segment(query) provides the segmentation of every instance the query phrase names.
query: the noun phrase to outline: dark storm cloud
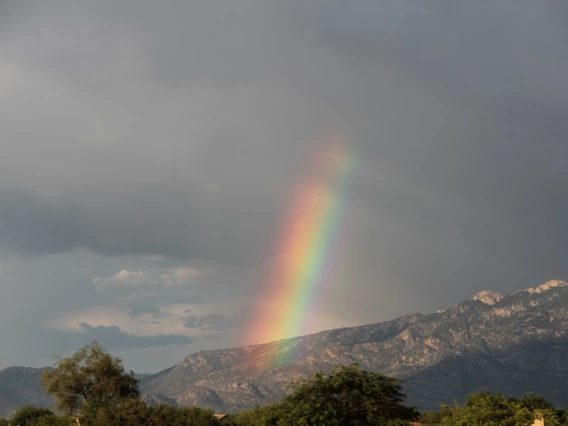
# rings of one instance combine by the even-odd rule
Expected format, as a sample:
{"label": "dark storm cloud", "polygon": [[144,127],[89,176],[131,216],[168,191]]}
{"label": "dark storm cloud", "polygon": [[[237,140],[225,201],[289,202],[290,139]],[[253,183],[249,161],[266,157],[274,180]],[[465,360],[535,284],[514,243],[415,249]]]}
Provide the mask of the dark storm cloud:
{"label": "dark storm cloud", "polygon": [[[197,189],[192,194],[173,183],[169,186],[150,184],[120,189],[109,188],[104,195],[66,194],[62,196],[40,196],[27,191],[0,189],[0,243],[24,253],[33,255],[64,252],[83,247],[108,256],[131,254],[160,255],[175,259],[214,259],[229,263],[250,262],[250,253],[237,249],[243,240],[249,241],[248,247],[258,254],[256,247],[264,243],[257,234],[253,235],[252,230],[266,230],[269,220],[263,219],[256,220],[240,213],[239,202],[246,203],[247,196],[246,191],[240,193],[240,202],[230,195],[221,201],[211,200],[211,194],[203,194],[207,190]],[[261,214],[266,211],[255,199],[247,205]],[[200,204],[201,211],[195,208],[195,204]],[[208,218],[202,213],[209,210]]]}
{"label": "dark storm cloud", "polygon": [[[479,287],[501,287],[503,291],[568,273],[561,260],[568,254],[564,241],[568,233],[566,224],[568,185],[564,170],[568,159],[568,121],[564,119],[568,111],[568,83],[564,76],[568,71],[566,16],[558,2],[540,3],[526,1],[484,2],[360,2],[358,7],[348,7],[337,0],[317,5],[298,2],[283,5],[287,21],[296,32],[311,31],[313,42],[331,49],[351,62],[355,71],[366,77],[366,92],[358,98],[364,118],[353,114],[361,139],[359,148],[377,169],[387,168],[392,172],[390,178],[368,183],[363,202],[375,209],[374,221],[383,223],[382,229],[370,237],[367,254],[358,250],[361,256],[377,259],[381,276],[408,288],[419,282],[417,293],[451,289],[464,295]],[[398,97],[385,99],[380,74],[388,74],[393,84],[400,83],[422,95],[410,97],[401,89]]]}
{"label": "dark storm cloud", "polygon": [[50,201],[43,201],[38,198],[20,191],[0,189],[0,239],[4,245],[10,246],[22,251],[36,253],[66,251],[72,249],[83,239],[81,234],[85,231],[77,225],[76,215],[69,206]]}
{"label": "dark storm cloud", "polygon": [[[52,197],[38,195],[28,192],[13,190],[0,190],[0,235],[2,243],[15,248],[25,253],[36,254],[64,252],[79,247],[84,247],[108,255],[133,254],[161,254],[174,257],[187,257],[191,255],[187,239],[197,240],[191,233],[193,226],[186,221],[178,222],[179,226],[183,226],[185,232],[176,239],[174,229],[169,229],[169,223],[160,204],[165,202],[171,209],[175,204],[181,210],[188,212],[192,209],[187,203],[176,203],[174,197],[169,198],[158,189],[150,202],[144,201],[144,192],[139,190],[137,195],[131,190],[115,193],[118,199],[114,205],[108,204],[99,208],[95,205],[85,206],[90,203],[86,199],[82,205],[77,199],[83,196],[77,193],[75,198],[69,195]],[[123,211],[125,216],[113,214],[119,210]]]}
{"label": "dark storm cloud", "polygon": [[[128,103],[125,92],[112,93],[116,83],[127,82],[121,71],[132,68],[134,80],[123,89],[146,83],[148,92],[184,93],[185,88],[206,81],[213,87],[252,87],[249,106],[254,112],[276,86],[289,91],[290,100],[302,99],[308,116],[321,109],[330,120],[341,116],[355,147],[371,168],[390,167],[393,186],[373,184],[372,195],[363,190],[352,199],[381,210],[409,228],[416,228],[417,246],[429,244],[429,236],[468,245],[469,261],[477,264],[486,261],[488,245],[522,263],[533,255],[534,248],[547,244],[557,247],[564,235],[565,191],[562,170],[568,154],[564,143],[568,128],[564,118],[568,96],[565,17],[554,4],[506,1],[499,5],[489,2],[358,2],[348,7],[340,1],[309,3],[294,1],[283,4],[249,1],[238,3],[214,2],[179,5],[176,13],[147,1],[134,8],[103,2],[65,10],[61,17],[55,8],[34,4],[50,18],[41,25],[40,33],[61,20],[58,36],[44,41],[55,55],[40,55],[21,33],[29,25],[39,23],[23,12],[21,32],[14,23],[10,46],[31,49],[27,52],[9,52],[23,64],[34,65],[65,84],[90,91],[95,83],[102,92]],[[308,131],[290,138],[282,135],[303,120],[300,114],[289,114],[282,108],[248,123],[247,131],[234,123],[210,121],[211,133],[187,152],[187,166],[212,170],[210,179],[188,189],[174,181],[193,177],[180,173],[167,177],[166,170],[179,167],[173,158],[184,152],[177,149],[194,142],[177,142],[187,129],[158,112],[152,124],[174,130],[163,135],[168,163],[149,165],[147,172],[156,179],[153,184],[126,184],[104,188],[104,195],[66,193],[59,199],[36,200],[33,196],[2,192],[1,227],[5,244],[40,254],[83,246],[105,254],[157,254],[180,258],[203,257],[227,262],[256,261],[266,252],[279,217],[291,172],[302,162]],[[129,182],[145,171],[125,168],[116,178]],[[415,182],[424,194],[422,199],[397,181]],[[77,28],[70,18],[83,20],[85,30],[70,38]],[[556,262],[548,257],[536,277]],[[142,140],[131,148],[143,151],[150,145]],[[523,250],[515,239],[522,232],[527,248]],[[212,184],[221,190],[216,194],[205,194]],[[109,74],[87,70],[92,63]],[[71,40],[66,46],[54,47],[59,39]],[[422,255],[409,252],[405,264]],[[334,104],[333,110],[322,107],[327,100]],[[103,165],[114,169],[112,161]]]}
{"label": "dark storm cloud", "polygon": [[[556,278],[567,278],[568,156],[568,18],[565,3],[522,0],[488,1],[313,1],[210,0],[193,2],[111,1],[75,2],[71,8],[63,1],[11,2],[0,11],[0,126],[3,141],[0,154],[0,244],[9,252],[42,255],[69,252],[80,246],[109,257],[155,255],[175,260],[200,259],[218,265],[260,265],[270,256],[293,189],[317,142],[336,131],[346,138],[349,153],[359,160],[350,188],[347,216],[355,222],[346,238],[344,267],[326,293],[327,327],[389,319],[400,314],[444,308],[484,288],[508,292]],[[208,298],[260,298],[263,282],[252,286],[253,279],[207,278]],[[188,326],[223,327],[228,320],[223,313],[187,318]],[[113,264],[113,269],[87,277],[110,276],[123,268]],[[132,309],[131,316],[154,313],[150,307]],[[118,337],[117,330],[103,330],[99,333]],[[58,286],[77,286],[72,278]]]}

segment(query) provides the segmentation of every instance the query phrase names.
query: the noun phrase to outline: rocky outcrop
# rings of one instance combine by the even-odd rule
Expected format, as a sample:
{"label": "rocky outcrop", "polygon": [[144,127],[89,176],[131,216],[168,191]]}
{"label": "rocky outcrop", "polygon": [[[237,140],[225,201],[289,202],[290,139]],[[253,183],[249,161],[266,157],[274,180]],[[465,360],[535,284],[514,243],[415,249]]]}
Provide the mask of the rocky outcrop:
{"label": "rocky outcrop", "polygon": [[497,303],[502,299],[503,299],[504,295],[490,291],[485,290],[485,291],[478,292],[477,294],[473,296],[472,300],[477,300],[488,305],[493,305]]}
{"label": "rocky outcrop", "polygon": [[533,293],[541,293],[557,287],[564,287],[568,286],[568,284],[566,281],[558,280],[552,280],[535,288],[530,288],[525,290],[526,292]]}

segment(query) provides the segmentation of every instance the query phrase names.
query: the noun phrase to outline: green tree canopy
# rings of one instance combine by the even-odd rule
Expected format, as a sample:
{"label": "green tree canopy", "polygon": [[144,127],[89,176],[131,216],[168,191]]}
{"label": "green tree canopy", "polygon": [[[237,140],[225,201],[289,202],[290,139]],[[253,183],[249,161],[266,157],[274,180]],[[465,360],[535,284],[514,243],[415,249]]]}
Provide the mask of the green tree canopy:
{"label": "green tree canopy", "polygon": [[184,407],[178,408],[165,404],[161,404],[154,406],[149,406],[145,402],[138,398],[124,399],[107,410],[98,410],[92,423],[98,426],[220,426],[219,422],[213,415],[211,410],[203,409],[196,407]]}
{"label": "green tree canopy", "polygon": [[552,404],[541,395],[527,394],[520,398],[506,398],[500,393],[493,394],[489,392],[478,392],[469,395],[466,399],[465,404],[461,406],[455,403],[453,407],[442,405],[442,411],[423,413],[419,421],[426,426],[468,426],[472,425],[499,426],[523,426],[532,424],[538,413],[543,414],[546,426],[568,426],[568,417],[563,410],[555,410]]}
{"label": "green tree canopy", "polygon": [[322,373],[316,373],[311,379],[292,384],[293,392],[284,399],[282,408],[285,415],[283,420],[277,424],[294,425],[310,425],[343,426],[400,424],[399,420],[411,420],[415,414],[414,410],[404,405],[407,396],[402,393],[402,384],[400,380],[371,372],[361,370],[357,364],[337,367],[330,374]]}
{"label": "green tree canopy", "polygon": [[78,351],[72,357],[56,360],[55,369],[42,373],[42,385],[47,394],[53,395],[56,400],[56,408],[69,415],[75,415],[80,412],[82,417],[89,419],[100,409],[106,409],[118,401],[139,396],[138,384],[133,372],[126,373],[120,359],[113,357],[102,349],[95,340],[91,345],[86,346]]}
{"label": "green tree canopy", "polygon": [[27,405],[18,409],[13,415],[11,420],[0,419],[0,426],[73,426],[73,422],[71,418],[67,417],[58,417],[50,410],[46,408],[39,408]]}
{"label": "green tree canopy", "polygon": [[254,409],[242,411],[233,416],[231,416],[222,423],[234,426],[276,426],[282,418],[286,416],[286,408],[284,404],[280,403],[267,405],[254,407]]}
{"label": "green tree canopy", "polygon": [[26,405],[17,410],[12,417],[12,423],[15,425],[26,426],[30,426],[34,423],[40,418],[45,417],[55,417],[55,414],[50,410],[46,408],[38,408],[28,405]]}
{"label": "green tree canopy", "polygon": [[537,394],[526,394],[521,397],[520,402],[521,407],[526,408],[531,411],[538,411],[553,410],[554,408],[552,403],[542,396]]}

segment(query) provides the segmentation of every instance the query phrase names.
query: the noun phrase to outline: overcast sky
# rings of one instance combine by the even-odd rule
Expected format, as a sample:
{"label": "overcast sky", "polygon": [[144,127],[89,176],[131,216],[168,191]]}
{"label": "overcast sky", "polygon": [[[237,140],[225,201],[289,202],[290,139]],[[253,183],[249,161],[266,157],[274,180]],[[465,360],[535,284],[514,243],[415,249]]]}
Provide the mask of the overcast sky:
{"label": "overcast sky", "polygon": [[413,0],[202,0],[1,0],[0,9],[0,369],[11,365],[50,366],[54,355],[67,355],[95,339],[137,372],[153,373],[175,364],[193,351],[241,345],[251,323],[267,283],[263,281],[266,264],[277,254],[276,239],[308,157],[330,134],[339,135],[358,165],[351,175],[345,211],[348,224],[341,260],[335,263],[304,332],[383,321],[411,312],[427,313],[450,307],[483,289],[510,292],[568,276],[568,3],[564,1],[504,0],[499,1]]}

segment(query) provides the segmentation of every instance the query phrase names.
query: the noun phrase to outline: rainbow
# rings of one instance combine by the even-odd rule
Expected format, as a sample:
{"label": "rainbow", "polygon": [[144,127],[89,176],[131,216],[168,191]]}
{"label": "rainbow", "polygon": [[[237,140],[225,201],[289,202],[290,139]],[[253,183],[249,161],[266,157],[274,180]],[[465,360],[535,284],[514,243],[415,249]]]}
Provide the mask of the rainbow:
{"label": "rainbow", "polygon": [[[266,292],[260,299],[257,316],[248,329],[246,341],[260,343],[271,342],[303,334],[308,315],[314,309],[326,279],[338,251],[341,219],[346,207],[349,178],[354,167],[355,162],[342,145],[335,142],[325,144],[315,154],[309,165],[308,171],[293,193],[290,207],[286,216],[277,247],[275,260],[269,267],[268,277],[263,282]],[[287,361],[280,359],[271,361],[272,366]]]}

